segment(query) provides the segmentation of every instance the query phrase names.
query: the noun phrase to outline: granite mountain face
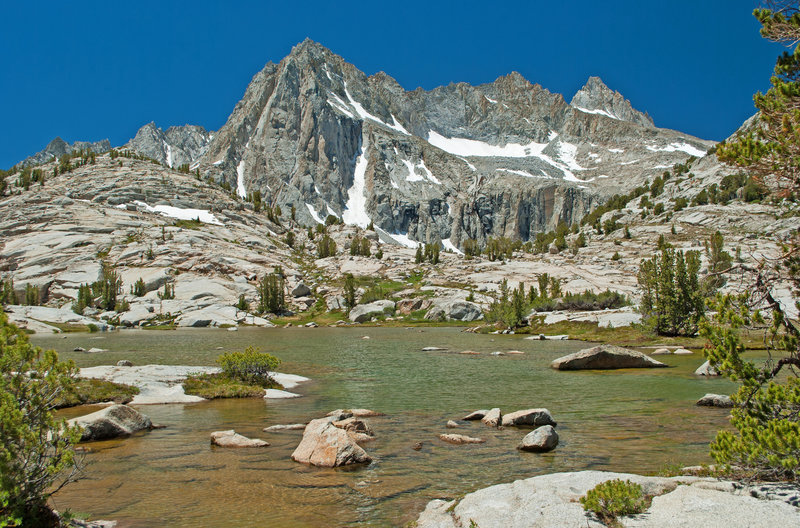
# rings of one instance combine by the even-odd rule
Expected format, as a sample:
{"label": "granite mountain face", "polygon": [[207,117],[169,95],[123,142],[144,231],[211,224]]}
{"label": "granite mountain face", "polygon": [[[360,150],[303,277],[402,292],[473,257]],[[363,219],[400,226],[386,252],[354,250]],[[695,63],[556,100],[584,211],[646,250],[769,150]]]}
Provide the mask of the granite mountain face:
{"label": "granite mountain face", "polygon": [[151,122],[139,129],[135,137],[127,144],[128,148],[157,161],[172,168],[178,168],[184,165],[192,165],[204,154],[213,135],[200,126],[188,125],[171,127],[164,131]]}
{"label": "granite mountain face", "polygon": [[679,132],[656,128],[649,116],[634,109],[628,100],[593,76],[570,102],[513,72],[485,85],[453,84],[429,90],[405,91],[394,79],[382,72],[369,77],[319,44],[306,39],[278,64],[269,63],[255,76],[224,126],[214,135],[197,164],[204,175],[227,181],[243,197],[258,190],[267,202],[285,209],[295,205],[299,221],[310,226],[331,214],[363,227],[372,222],[386,236],[401,242],[441,240],[457,246],[468,237],[483,242],[490,236],[529,237],[534,233],[579,220],[594,203],[615,192],[624,191],[693,156],[702,156],[714,144]]}
{"label": "granite mountain face", "polygon": [[19,163],[19,166],[25,167],[43,164],[59,158],[66,154],[70,154],[75,151],[87,150],[99,154],[109,151],[112,148],[108,139],[96,142],[77,141],[70,145],[60,137],[56,137],[41,151],[27,158]]}

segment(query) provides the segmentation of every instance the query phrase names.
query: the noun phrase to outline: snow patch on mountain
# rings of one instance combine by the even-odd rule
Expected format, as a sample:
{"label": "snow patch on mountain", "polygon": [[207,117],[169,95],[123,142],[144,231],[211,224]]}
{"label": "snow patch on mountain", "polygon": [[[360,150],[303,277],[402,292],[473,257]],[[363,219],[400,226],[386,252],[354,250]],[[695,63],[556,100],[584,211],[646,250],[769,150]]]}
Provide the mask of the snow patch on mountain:
{"label": "snow patch on mountain", "polygon": [[362,134],[362,140],[361,151],[356,161],[352,186],[348,190],[347,194],[348,198],[345,206],[345,210],[342,215],[342,219],[346,224],[355,225],[365,229],[370,224],[370,219],[366,211],[366,173],[368,162],[367,154],[368,146],[368,140],[366,136]]}

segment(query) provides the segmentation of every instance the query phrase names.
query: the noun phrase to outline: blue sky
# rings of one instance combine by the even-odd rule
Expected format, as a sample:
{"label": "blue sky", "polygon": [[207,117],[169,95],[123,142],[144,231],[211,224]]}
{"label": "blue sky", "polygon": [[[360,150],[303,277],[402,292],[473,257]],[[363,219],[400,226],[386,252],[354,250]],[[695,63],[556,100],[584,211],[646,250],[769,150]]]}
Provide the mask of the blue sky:
{"label": "blue sky", "polygon": [[189,1],[79,2],[3,2],[0,12],[3,28],[0,39],[0,167],[6,168],[44,147],[57,134],[68,141],[110,139],[115,146],[127,142],[141,125],[153,120],[161,128],[189,123],[215,130],[222,126],[252,77],[268,61],[278,61],[307,36],[318,41],[368,74],[384,70],[408,90],[464,81],[475,84],[489,82],[513,70],[569,100],[591,75],[599,75],[610,87],[622,93],[637,109],[649,112],[657,126],[676,129],[707,139],[723,140],[753,113],[752,93],[766,88],[780,45],[763,41],[751,12],[758,3],[752,0],[630,1],[599,2],[595,0],[495,2],[480,1],[326,2],[235,2]]}

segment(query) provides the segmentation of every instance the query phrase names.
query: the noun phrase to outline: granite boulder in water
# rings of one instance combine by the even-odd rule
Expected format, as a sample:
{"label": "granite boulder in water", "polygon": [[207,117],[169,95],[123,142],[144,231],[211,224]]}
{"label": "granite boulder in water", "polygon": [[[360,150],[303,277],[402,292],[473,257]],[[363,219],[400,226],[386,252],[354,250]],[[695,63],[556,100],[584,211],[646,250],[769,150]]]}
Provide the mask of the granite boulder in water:
{"label": "granite boulder in water", "polygon": [[667,367],[667,365],[651,358],[643,353],[613,345],[600,345],[558,358],[551,363],[551,367],[558,370],[586,370],[595,369],[600,370],[630,368],[650,368]]}
{"label": "granite boulder in water", "polygon": [[302,440],[291,456],[293,460],[306,464],[323,467],[336,467],[354,464],[369,463],[372,459],[346,430],[336,427],[333,423],[337,417],[327,417],[313,420],[306,426]]}
{"label": "granite boulder in water", "polygon": [[153,425],[149,417],[126,405],[113,405],[99,411],[83,416],[69,420],[70,425],[80,425],[83,429],[80,441],[90,441],[107,439],[130,435],[141,430],[153,429]]}

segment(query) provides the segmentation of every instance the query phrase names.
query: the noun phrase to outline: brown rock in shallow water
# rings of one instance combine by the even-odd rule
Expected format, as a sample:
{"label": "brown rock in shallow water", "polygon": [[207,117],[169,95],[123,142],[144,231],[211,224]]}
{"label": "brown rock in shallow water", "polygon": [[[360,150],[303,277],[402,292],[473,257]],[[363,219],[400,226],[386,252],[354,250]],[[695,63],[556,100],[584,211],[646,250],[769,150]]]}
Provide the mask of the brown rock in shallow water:
{"label": "brown rock in shallow water", "polygon": [[549,425],[545,425],[536,429],[524,437],[517,449],[525,451],[536,452],[545,452],[553,450],[557,446],[559,439],[558,435],[553,427]]}
{"label": "brown rock in shallow water", "polygon": [[581,370],[596,369],[600,370],[630,368],[651,368],[668,367],[663,363],[659,362],[642,353],[613,345],[600,345],[558,358],[551,363],[551,367],[558,370]]}
{"label": "brown rock in shallow water", "polygon": [[251,439],[237,433],[233,430],[227,430],[225,431],[211,432],[211,444],[223,447],[241,448],[258,447],[265,447],[271,445],[263,440],[255,439]]}
{"label": "brown rock in shallow water", "polygon": [[292,459],[298,462],[323,467],[334,467],[371,462],[371,458],[346,431],[333,425],[331,417],[313,420],[306,426],[302,440],[291,456]]}
{"label": "brown rock in shallow water", "polygon": [[499,408],[494,408],[489,411],[486,414],[481,420],[484,424],[492,427],[496,427],[501,425],[502,416]]}
{"label": "brown rock in shallow water", "polygon": [[124,405],[113,405],[96,412],[70,420],[70,425],[79,425],[83,428],[81,441],[87,441],[107,439],[130,435],[138,431],[152,429],[153,425],[149,417],[140,413],[131,407]]}
{"label": "brown rock in shallow water", "polygon": [[483,443],[486,441],[484,439],[466,436],[467,435],[453,434],[440,434],[439,437],[442,441],[453,444],[457,445],[466,444],[472,444]]}

